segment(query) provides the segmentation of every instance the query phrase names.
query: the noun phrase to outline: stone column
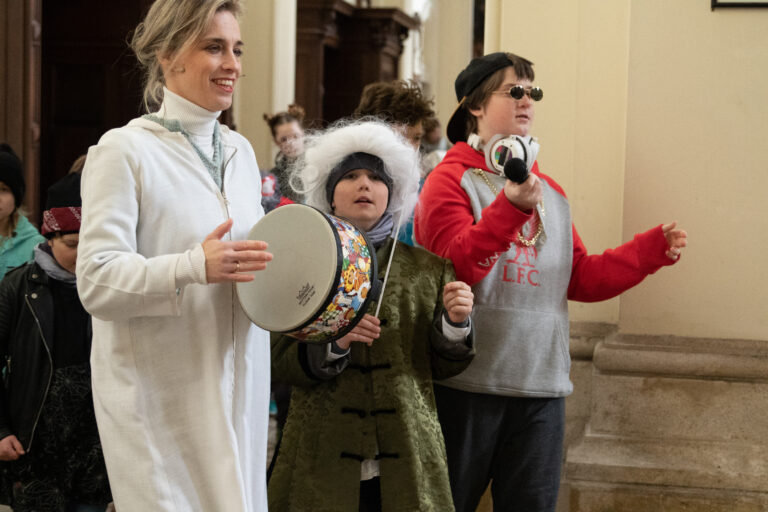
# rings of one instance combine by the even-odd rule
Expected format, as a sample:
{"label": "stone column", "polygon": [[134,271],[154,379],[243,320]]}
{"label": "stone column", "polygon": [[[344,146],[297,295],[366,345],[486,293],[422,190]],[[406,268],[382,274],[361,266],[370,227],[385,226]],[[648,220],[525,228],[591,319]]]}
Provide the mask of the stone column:
{"label": "stone column", "polygon": [[696,338],[665,336],[618,335],[599,343],[595,349],[589,420],[583,435],[567,451],[565,469],[568,485],[568,509],[572,512],[676,512],[680,511],[739,512],[768,511],[768,341]]}

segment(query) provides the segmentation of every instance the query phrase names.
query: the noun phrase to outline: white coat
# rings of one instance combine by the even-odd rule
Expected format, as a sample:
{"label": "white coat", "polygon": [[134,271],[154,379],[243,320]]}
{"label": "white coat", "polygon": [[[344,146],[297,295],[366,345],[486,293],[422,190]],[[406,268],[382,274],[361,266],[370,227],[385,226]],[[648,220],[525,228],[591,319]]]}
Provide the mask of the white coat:
{"label": "white coat", "polygon": [[235,222],[228,239],[245,240],[250,229],[263,215],[260,199],[260,175],[251,146],[243,137],[221,126],[225,166],[222,194],[185,137],[145,119],[135,119],[124,127],[107,132],[89,151],[82,181],[83,215],[77,266],[79,294],[85,307],[93,316],[92,380],[96,415],[116,507],[121,512],[174,511],[251,512],[267,510],[265,474],[270,368],[268,333],[251,324],[240,307],[233,284],[206,284],[202,240],[230,216]]}

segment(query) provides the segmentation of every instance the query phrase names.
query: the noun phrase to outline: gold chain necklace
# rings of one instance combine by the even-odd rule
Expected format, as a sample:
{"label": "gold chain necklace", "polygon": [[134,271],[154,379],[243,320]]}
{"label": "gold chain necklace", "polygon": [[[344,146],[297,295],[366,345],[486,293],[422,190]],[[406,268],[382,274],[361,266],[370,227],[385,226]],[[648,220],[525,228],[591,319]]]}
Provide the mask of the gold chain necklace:
{"label": "gold chain necklace", "polygon": [[[538,226],[535,234],[531,238],[527,239],[523,236],[521,231],[518,232],[517,239],[521,244],[527,247],[531,247],[536,244],[543,230],[543,223],[540,217],[538,220]],[[476,168],[472,170],[477,176],[481,177],[495,196],[499,194],[498,188],[492,184],[486,175],[486,171]],[[544,206],[543,198],[540,203],[541,211],[541,216],[545,216],[546,212]]]}

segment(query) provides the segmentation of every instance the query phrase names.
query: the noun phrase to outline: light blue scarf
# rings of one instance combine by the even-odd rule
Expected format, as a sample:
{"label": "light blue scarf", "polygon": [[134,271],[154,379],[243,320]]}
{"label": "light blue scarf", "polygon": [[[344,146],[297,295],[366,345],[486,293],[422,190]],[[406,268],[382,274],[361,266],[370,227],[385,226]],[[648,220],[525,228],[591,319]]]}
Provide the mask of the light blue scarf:
{"label": "light blue scarf", "polygon": [[179,121],[174,119],[165,119],[152,114],[145,114],[143,118],[157,123],[172,132],[179,132],[188,140],[221,191],[222,185],[222,171],[223,151],[220,133],[219,121],[215,121],[213,135],[213,146],[214,150],[212,159],[208,158],[204,152],[197,146],[188,132],[183,127]]}

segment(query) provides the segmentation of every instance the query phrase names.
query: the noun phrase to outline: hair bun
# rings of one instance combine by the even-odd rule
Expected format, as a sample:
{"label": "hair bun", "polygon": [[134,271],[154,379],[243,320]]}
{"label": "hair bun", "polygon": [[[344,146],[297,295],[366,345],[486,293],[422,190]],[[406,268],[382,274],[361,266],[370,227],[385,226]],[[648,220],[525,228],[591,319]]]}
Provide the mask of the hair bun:
{"label": "hair bun", "polygon": [[305,109],[298,104],[294,103],[289,105],[286,111],[282,111],[271,115],[264,113],[263,118],[270,128],[273,137],[275,137],[277,126],[295,121],[301,125],[305,115]]}
{"label": "hair bun", "polygon": [[292,116],[298,121],[301,122],[304,118],[306,114],[305,109],[298,104],[294,103],[288,106],[287,112]]}

